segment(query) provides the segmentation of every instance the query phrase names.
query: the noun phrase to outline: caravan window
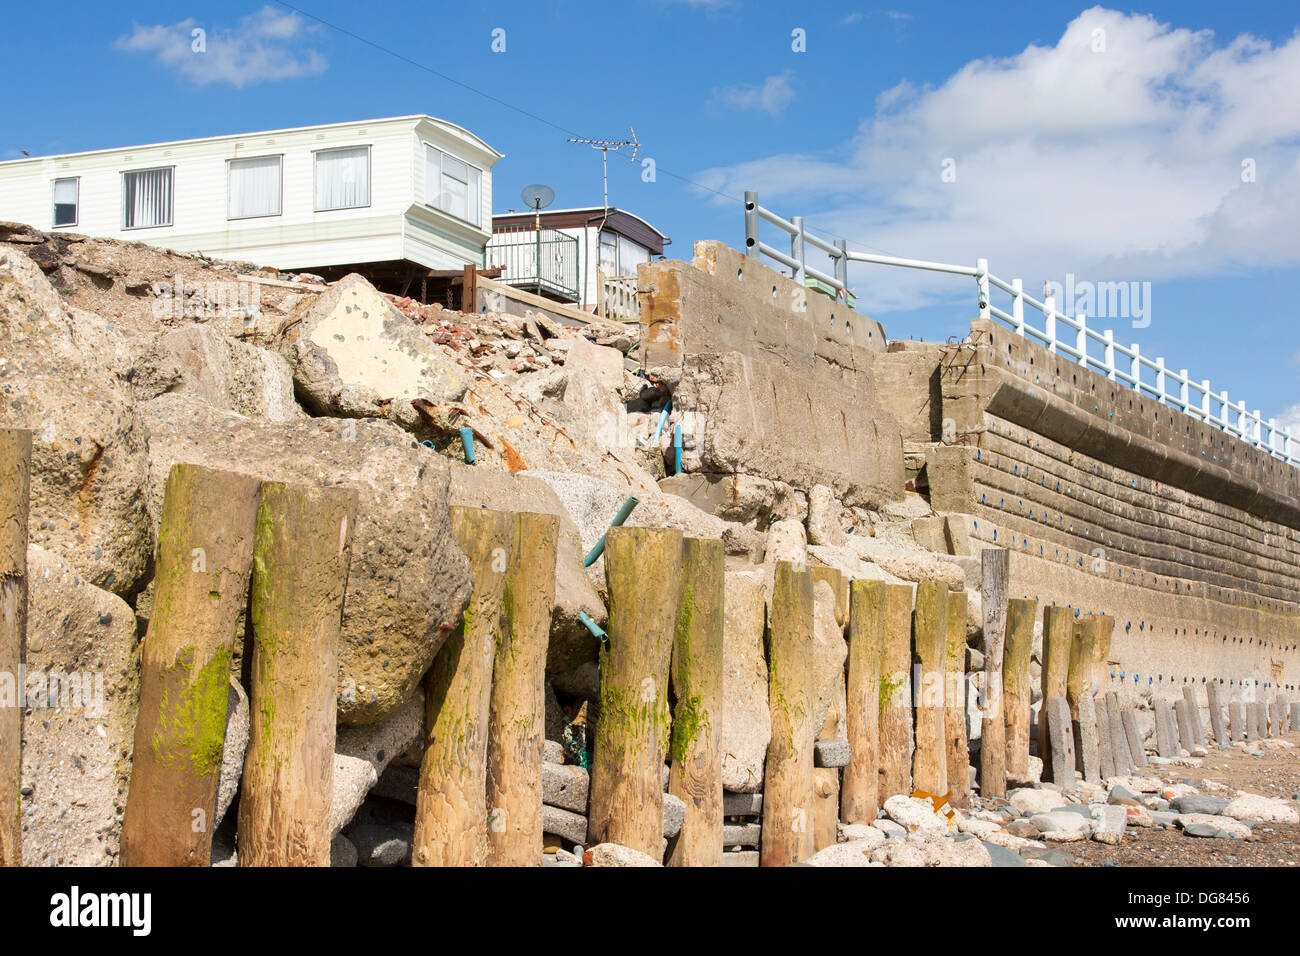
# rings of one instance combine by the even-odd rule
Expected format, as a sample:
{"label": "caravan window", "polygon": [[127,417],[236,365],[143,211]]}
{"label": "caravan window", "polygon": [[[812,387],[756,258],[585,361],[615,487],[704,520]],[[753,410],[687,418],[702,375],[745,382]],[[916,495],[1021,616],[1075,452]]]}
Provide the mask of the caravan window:
{"label": "caravan window", "polygon": [[123,172],[123,228],[128,229],[170,226],[173,220],[173,189],[174,167],[158,168]]}
{"label": "caravan window", "polygon": [[321,211],[365,207],[370,205],[370,146],[356,146],[315,151],[315,211]]}
{"label": "caravan window", "polygon": [[477,226],[481,226],[481,170],[426,143],[426,203],[451,215]]}
{"label": "caravan window", "polygon": [[281,215],[282,189],[281,156],[271,156],[235,159],[228,160],[228,220],[276,216]]}
{"label": "caravan window", "polygon": [[53,212],[52,223],[54,227],[67,226],[75,226],[78,222],[79,178],[75,177],[55,179],[53,183]]}

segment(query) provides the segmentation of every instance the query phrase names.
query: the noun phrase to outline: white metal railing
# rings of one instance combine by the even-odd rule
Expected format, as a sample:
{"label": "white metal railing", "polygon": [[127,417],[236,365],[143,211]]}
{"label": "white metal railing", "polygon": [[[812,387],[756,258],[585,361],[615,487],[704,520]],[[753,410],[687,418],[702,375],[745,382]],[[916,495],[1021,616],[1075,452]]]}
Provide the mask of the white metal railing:
{"label": "white metal railing", "polygon": [[[1086,314],[1069,315],[1057,309],[1053,295],[1040,300],[1024,292],[1021,278],[1007,281],[990,273],[987,260],[979,258],[973,267],[848,250],[845,240],[827,241],[806,231],[801,216],[787,220],[758,204],[756,191],[745,192],[745,255],[757,258],[764,255],[791,269],[794,279],[804,285],[810,276],[832,285],[841,294],[847,295],[847,263],[852,261],[968,276],[975,279],[979,317],[1000,320],[1020,336],[1035,340],[1050,350],[1158,401],[1219,428],[1295,466],[1300,460],[1293,435],[1272,418],[1264,419],[1259,409],[1248,411],[1245,401],[1231,402],[1227,390],[1213,392],[1208,379],[1192,380],[1187,369],[1174,370],[1166,366],[1164,357],[1149,358],[1141,353],[1138,342],[1127,346],[1116,341],[1112,329],[1099,330],[1088,325]],[[790,234],[790,254],[761,241],[758,229],[763,220]],[[821,250],[831,258],[835,273],[833,277],[806,264],[807,246]],[[993,304],[990,292],[995,289],[1010,296],[1010,312]],[[1025,306],[1043,314],[1043,328],[1036,328],[1025,320]]]}

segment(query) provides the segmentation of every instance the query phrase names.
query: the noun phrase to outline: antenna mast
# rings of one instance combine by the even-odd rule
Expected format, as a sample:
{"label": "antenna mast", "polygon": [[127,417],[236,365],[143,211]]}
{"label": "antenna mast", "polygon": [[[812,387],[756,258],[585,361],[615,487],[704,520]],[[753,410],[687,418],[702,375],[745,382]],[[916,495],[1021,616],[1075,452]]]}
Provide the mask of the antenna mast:
{"label": "antenna mast", "polygon": [[608,199],[608,185],[607,162],[609,150],[617,151],[622,148],[629,147],[633,150],[629,161],[634,162],[639,151],[640,144],[636,136],[635,129],[630,126],[630,139],[621,141],[604,140],[577,138],[568,138],[569,142],[586,144],[602,151],[603,195],[604,203],[603,207],[607,216],[609,206]]}

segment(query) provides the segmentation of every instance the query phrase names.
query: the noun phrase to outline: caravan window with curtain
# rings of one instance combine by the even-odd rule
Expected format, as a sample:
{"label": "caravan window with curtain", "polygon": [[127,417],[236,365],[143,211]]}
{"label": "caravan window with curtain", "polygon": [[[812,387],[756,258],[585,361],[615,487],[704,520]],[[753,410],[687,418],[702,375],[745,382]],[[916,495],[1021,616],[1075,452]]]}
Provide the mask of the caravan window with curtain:
{"label": "caravan window with curtain", "polygon": [[158,168],[123,172],[123,229],[129,229],[168,226],[172,225],[174,167]]}
{"label": "caravan window with curtain", "polygon": [[618,275],[618,238],[616,234],[610,232],[602,231],[600,234],[599,267],[601,274],[607,277]]}
{"label": "caravan window with curtain", "polygon": [[481,170],[426,143],[426,204],[432,206],[477,226],[481,225]]}
{"label": "caravan window with curtain", "polygon": [[53,183],[53,212],[52,223],[54,227],[67,226],[76,226],[78,219],[79,182],[77,177],[55,179]]}
{"label": "caravan window with curtain", "polygon": [[228,219],[232,220],[280,215],[282,200],[282,156],[272,156],[232,159],[228,161]]}
{"label": "caravan window with curtain", "polygon": [[370,206],[370,146],[360,146],[316,151],[315,156],[315,210],[320,211]]}
{"label": "caravan window with curtain", "polygon": [[624,237],[618,236],[618,247],[619,275],[636,277],[638,265],[650,261],[650,254],[647,248]]}

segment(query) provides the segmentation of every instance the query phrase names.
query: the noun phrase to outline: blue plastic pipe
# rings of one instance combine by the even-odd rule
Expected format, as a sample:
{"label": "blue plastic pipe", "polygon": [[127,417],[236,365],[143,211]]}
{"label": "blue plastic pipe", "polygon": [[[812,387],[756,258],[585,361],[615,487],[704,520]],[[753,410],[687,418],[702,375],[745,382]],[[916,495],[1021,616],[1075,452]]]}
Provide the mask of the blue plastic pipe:
{"label": "blue plastic pipe", "polygon": [[[610,525],[611,528],[621,526],[630,515],[638,503],[638,499],[634,497],[628,497],[620,508]],[[588,553],[584,561],[584,566],[589,567],[597,561],[603,553],[605,546],[605,537],[603,533],[599,540]]]}
{"label": "blue plastic pipe", "polygon": [[601,641],[601,643],[606,643],[608,639],[606,632],[589,617],[584,610],[579,612],[579,621],[586,626],[589,631]]}
{"label": "blue plastic pipe", "polygon": [[671,408],[672,402],[671,397],[662,410],[654,433],[653,444],[658,445],[662,432],[663,428],[667,421]]}
{"label": "blue plastic pipe", "polygon": [[682,469],[682,435],[681,424],[676,424],[674,432],[675,466],[674,474],[680,474]]}
{"label": "blue plastic pipe", "polygon": [[461,427],[460,433],[464,447],[465,459],[468,464],[475,464],[474,437],[472,428],[468,427]]}

